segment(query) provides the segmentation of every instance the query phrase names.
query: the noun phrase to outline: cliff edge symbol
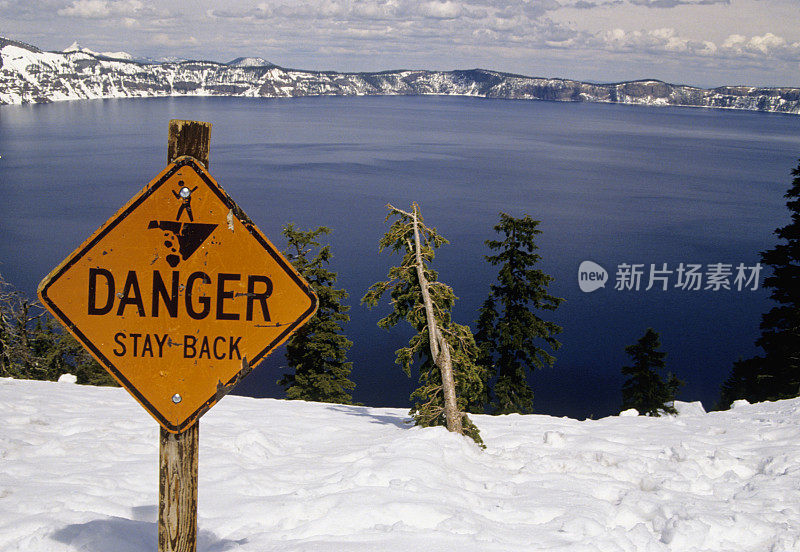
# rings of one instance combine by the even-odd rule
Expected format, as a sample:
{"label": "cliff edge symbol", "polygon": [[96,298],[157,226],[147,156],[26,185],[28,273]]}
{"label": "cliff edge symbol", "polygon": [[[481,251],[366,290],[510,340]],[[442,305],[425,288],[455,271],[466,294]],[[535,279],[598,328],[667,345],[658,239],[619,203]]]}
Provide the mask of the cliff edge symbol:
{"label": "cliff edge symbol", "polygon": [[164,232],[164,245],[169,252],[166,256],[167,263],[174,268],[182,261],[186,261],[198,250],[218,225],[216,224],[155,220],[151,220],[148,225],[148,229],[157,229]]}

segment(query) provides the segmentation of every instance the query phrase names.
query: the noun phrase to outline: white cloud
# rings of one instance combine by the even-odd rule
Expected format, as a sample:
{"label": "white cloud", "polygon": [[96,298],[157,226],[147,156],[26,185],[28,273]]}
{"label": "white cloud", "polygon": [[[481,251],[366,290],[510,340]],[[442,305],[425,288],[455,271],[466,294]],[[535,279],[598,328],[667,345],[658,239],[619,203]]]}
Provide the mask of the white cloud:
{"label": "white cloud", "polygon": [[628,0],[631,4],[653,8],[660,8],[664,9],[687,5],[701,5],[724,4],[729,5],[732,0]]}
{"label": "white cloud", "polygon": [[119,0],[115,1],[103,0],[75,0],[68,6],[57,11],[58,15],[70,17],[89,19],[98,19],[107,18],[111,16],[120,16],[129,17],[141,14],[144,10],[145,6],[140,0]]}
{"label": "white cloud", "polygon": [[103,18],[108,17],[111,13],[107,0],[75,0],[69,7],[59,10],[58,14],[63,16],[85,18]]}
{"label": "white cloud", "polygon": [[399,2],[395,0],[381,1],[360,0],[352,3],[351,12],[354,17],[369,20],[386,20],[393,19],[399,16],[401,10],[401,6]]}
{"label": "white cloud", "polygon": [[738,34],[734,34],[727,37],[721,46],[723,49],[736,50],[741,50],[747,41],[747,37]]}
{"label": "white cloud", "polygon": [[461,4],[450,0],[444,1],[434,0],[420,4],[418,11],[419,13],[426,17],[430,17],[436,19],[455,19],[462,15],[463,11]]}
{"label": "white cloud", "polygon": [[[685,67],[702,67],[698,77],[678,77],[684,80],[724,82],[738,76],[740,68],[762,67],[776,76],[771,81],[791,83],[800,80],[800,29],[795,25],[797,0],[259,0],[201,0],[165,4],[135,0],[0,0],[4,21],[0,33],[20,27],[18,38],[47,49],[77,41],[99,51],[126,50],[142,55],[165,55],[222,60],[241,55],[257,55],[297,67],[365,70],[401,66],[487,66],[520,73],[543,74],[547,68],[565,76],[600,78],[597,73],[618,72],[629,76],[658,77],[669,63],[679,76]],[[726,67],[725,79],[712,77],[716,65]],[[168,29],[186,29],[175,37]]]}
{"label": "white cloud", "polygon": [[154,45],[173,48],[177,47],[194,46],[200,42],[193,36],[181,36],[171,33],[157,33],[150,37],[149,42]]}
{"label": "white cloud", "polygon": [[661,29],[657,29],[650,32],[651,37],[664,48],[664,50],[672,52],[685,52],[689,50],[689,41],[678,36],[675,29],[669,28],[663,28]]}
{"label": "white cloud", "polygon": [[397,22],[424,19],[441,20],[464,20],[492,16],[500,18],[525,17],[532,20],[539,18],[549,11],[559,9],[562,5],[555,0],[515,0],[510,2],[494,0],[392,0],[276,0],[268,2],[261,2],[255,7],[237,7],[213,8],[206,11],[209,16],[229,19],[236,18],[246,21],[269,18],[284,18],[288,19],[309,18],[318,21],[333,20],[357,24],[358,20],[391,21]]}
{"label": "white cloud", "polygon": [[690,56],[709,57],[718,57],[728,59],[764,59],[772,58],[793,61],[800,59],[800,42],[790,43],[784,38],[771,33],[749,37],[739,34],[731,34],[718,45],[710,40],[693,40],[682,37],[674,28],[663,28],[652,30],[627,31],[618,28],[595,35],[595,46],[612,52],[649,53],[655,55],[666,53]]}
{"label": "white cloud", "polygon": [[738,34],[734,34],[727,37],[720,46],[720,52],[728,56],[743,56],[753,58],[768,58],[773,57],[790,61],[800,60],[800,42],[790,43],[784,38],[768,32],[763,35],[748,37]]}
{"label": "white cloud", "polygon": [[705,40],[701,42],[702,46],[697,50],[697,54],[703,56],[713,56],[718,50],[717,44],[711,41]]}
{"label": "white cloud", "polygon": [[683,54],[698,54],[707,55],[717,49],[712,41],[694,41],[681,36],[674,28],[662,28],[650,30],[638,30],[629,32],[618,28],[598,35],[596,39],[600,47],[611,51],[659,54],[660,53]]}
{"label": "white cloud", "polygon": [[382,39],[394,34],[394,28],[388,26],[374,29],[346,29],[342,31],[341,36],[352,37],[350,38],[361,40],[367,40]]}
{"label": "white cloud", "polygon": [[763,54],[768,55],[776,50],[783,49],[786,45],[786,40],[771,33],[767,33],[762,36],[755,36],[751,38],[747,45],[749,50],[759,52]]}

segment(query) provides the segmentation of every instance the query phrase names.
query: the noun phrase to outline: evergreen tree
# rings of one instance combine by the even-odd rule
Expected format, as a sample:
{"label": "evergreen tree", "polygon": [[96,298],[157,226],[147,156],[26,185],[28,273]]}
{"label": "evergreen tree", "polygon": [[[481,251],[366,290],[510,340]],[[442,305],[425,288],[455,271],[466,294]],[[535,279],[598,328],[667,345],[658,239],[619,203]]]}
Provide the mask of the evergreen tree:
{"label": "evergreen tree", "polygon": [[387,281],[374,283],[361,300],[370,307],[377,305],[384,294],[389,293],[393,310],[377,324],[386,330],[404,318],[415,331],[407,346],[396,352],[396,361],[410,377],[415,358],[419,360],[420,385],[411,396],[413,404],[410,413],[419,426],[445,425],[449,429],[469,436],[481,444],[480,433],[465,413],[466,405],[482,393],[483,378],[480,367],[476,362],[478,352],[470,327],[455,323],[450,316],[456,299],[453,289],[438,280],[438,273],[428,266],[433,261],[435,249],[449,242],[434,229],[425,225],[417,204],[413,204],[411,213],[390,206],[386,220],[394,219],[389,230],[379,241],[379,252],[387,248],[403,257],[400,265],[390,268]]}
{"label": "evergreen tree", "polygon": [[728,408],[733,400],[744,398],[751,402],[795,397],[800,394],[800,162],[791,174],[795,177],[785,196],[792,221],[786,226],[776,229],[774,233],[782,241],[772,248],[761,253],[761,262],[772,269],[772,273],[764,281],[764,287],[772,290],[770,297],[779,304],[762,316],[760,337],[755,344],[764,350],[764,355],[736,362],[730,377],[723,385],[719,407]]}
{"label": "evergreen tree", "polygon": [[38,302],[31,302],[9,284],[0,275],[0,377],[8,377],[54,381],[67,372],[76,375],[78,383],[97,385],[117,385],[114,379],[89,354],[71,335],[63,331],[51,316],[47,314]]}
{"label": "evergreen tree", "polygon": [[659,334],[649,327],[644,335],[636,344],[626,347],[625,351],[631,358],[634,366],[622,367],[622,374],[629,376],[628,380],[624,383],[622,391],[623,401],[622,410],[635,409],[641,414],[645,414],[649,416],[658,416],[663,412],[673,414],[678,413],[671,404],[674,400],[678,389],[683,383],[670,373],[665,382],[657,371],[664,368],[666,353],[657,350],[661,346]]}
{"label": "evergreen tree", "polygon": [[[342,325],[349,321],[349,307],[341,302],[348,296],[347,291],[333,287],[338,275],[327,268],[331,258],[330,246],[321,244],[318,240],[319,236],[330,233],[330,228],[322,227],[307,231],[297,230],[292,223],[283,228],[282,234],[288,239],[288,249],[285,253],[297,271],[304,277],[318,297],[317,313],[287,341],[286,356],[288,366],[295,371],[284,375],[277,383],[285,387],[287,398],[328,403],[352,404],[351,390],[356,386],[348,377],[352,368],[352,363],[346,360],[347,351],[353,343],[344,336]],[[318,250],[314,256],[309,256],[313,250]]]}
{"label": "evergreen tree", "polygon": [[537,227],[540,222],[526,215],[522,218],[515,218],[505,213],[500,213],[500,223],[493,228],[503,239],[486,241],[486,245],[497,253],[484,258],[494,266],[500,266],[496,283],[490,286],[490,292],[480,311],[477,327],[476,340],[481,350],[481,364],[490,368],[488,374],[494,382],[492,393],[485,393],[483,399],[486,403],[491,402],[491,410],[496,414],[517,413],[529,413],[533,411],[533,392],[527,382],[527,371],[553,365],[555,358],[540,346],[541,341],[554,351],[561,346],[554,336],[562,331],[562,327],[539,317],[535,311],[541,310],[554,311],[564,300],[550,295],[547,289],[553,278],[534,266],[542,257],[536,253],[535,237],[542,232]]}
{"label": "evergreen tree", "polygon": [[758,402],[768,399],[764,392],[766,388],[763,375],[760,374],[764,361],[763,357],[757,357],[746,359],[740,358],[734,364],[730,375],[726,381],[722,384],[720,398],[714,409],[721,410],[729,409],[734,400],[745,398],[752,402]]}

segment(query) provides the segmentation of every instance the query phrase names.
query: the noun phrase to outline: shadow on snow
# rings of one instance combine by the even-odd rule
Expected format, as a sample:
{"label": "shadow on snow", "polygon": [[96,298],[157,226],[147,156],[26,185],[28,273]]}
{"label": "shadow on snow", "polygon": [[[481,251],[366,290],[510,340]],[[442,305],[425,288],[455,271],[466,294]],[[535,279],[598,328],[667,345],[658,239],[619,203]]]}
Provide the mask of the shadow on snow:
{"label": "shadow on snow", "polygon": [[[158,528],[156,522],[110,516],[83,523],[69,525],[55,532],[51,538],[54,540],[88,552],[150,552],[156,549],[158,540]],[[247,539],[237,540],[221,539],[209,531],[199,530],[197,537],[197,552],[222,552],[234,549],[247,542]],[[156,514],[157,510],[156,506],[133,507],[133,517],[145,517],[152,519]]]}

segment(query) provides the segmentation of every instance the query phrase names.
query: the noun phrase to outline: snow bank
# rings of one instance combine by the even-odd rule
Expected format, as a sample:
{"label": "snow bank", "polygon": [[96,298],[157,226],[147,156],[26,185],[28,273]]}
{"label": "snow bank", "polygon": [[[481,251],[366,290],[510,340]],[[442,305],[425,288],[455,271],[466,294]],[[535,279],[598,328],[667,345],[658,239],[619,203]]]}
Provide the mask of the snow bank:
{"label": "snow bank", "polygon": [[[201,420],[198,552],[241,551],[499,551],[640,552],[673,551],[800,552],[800,400],[741,406],[728,412],[665,417],[614,417],[586,422],[538,415],[474,416],[488,447],[486,451],[444,430],[411,428],[404,410],[292,402],[227,396]],[[144,552],[156,549],[158,426],[124,390],[0,379],[0,551]]]}
{"label": "snow bank", "polygon": [[690,403],[678,401],[674,401],[673,404],[674,407],[682,417],[691,416],[706,415],[706,412],[701,402],[699,401],[692,402]]}

